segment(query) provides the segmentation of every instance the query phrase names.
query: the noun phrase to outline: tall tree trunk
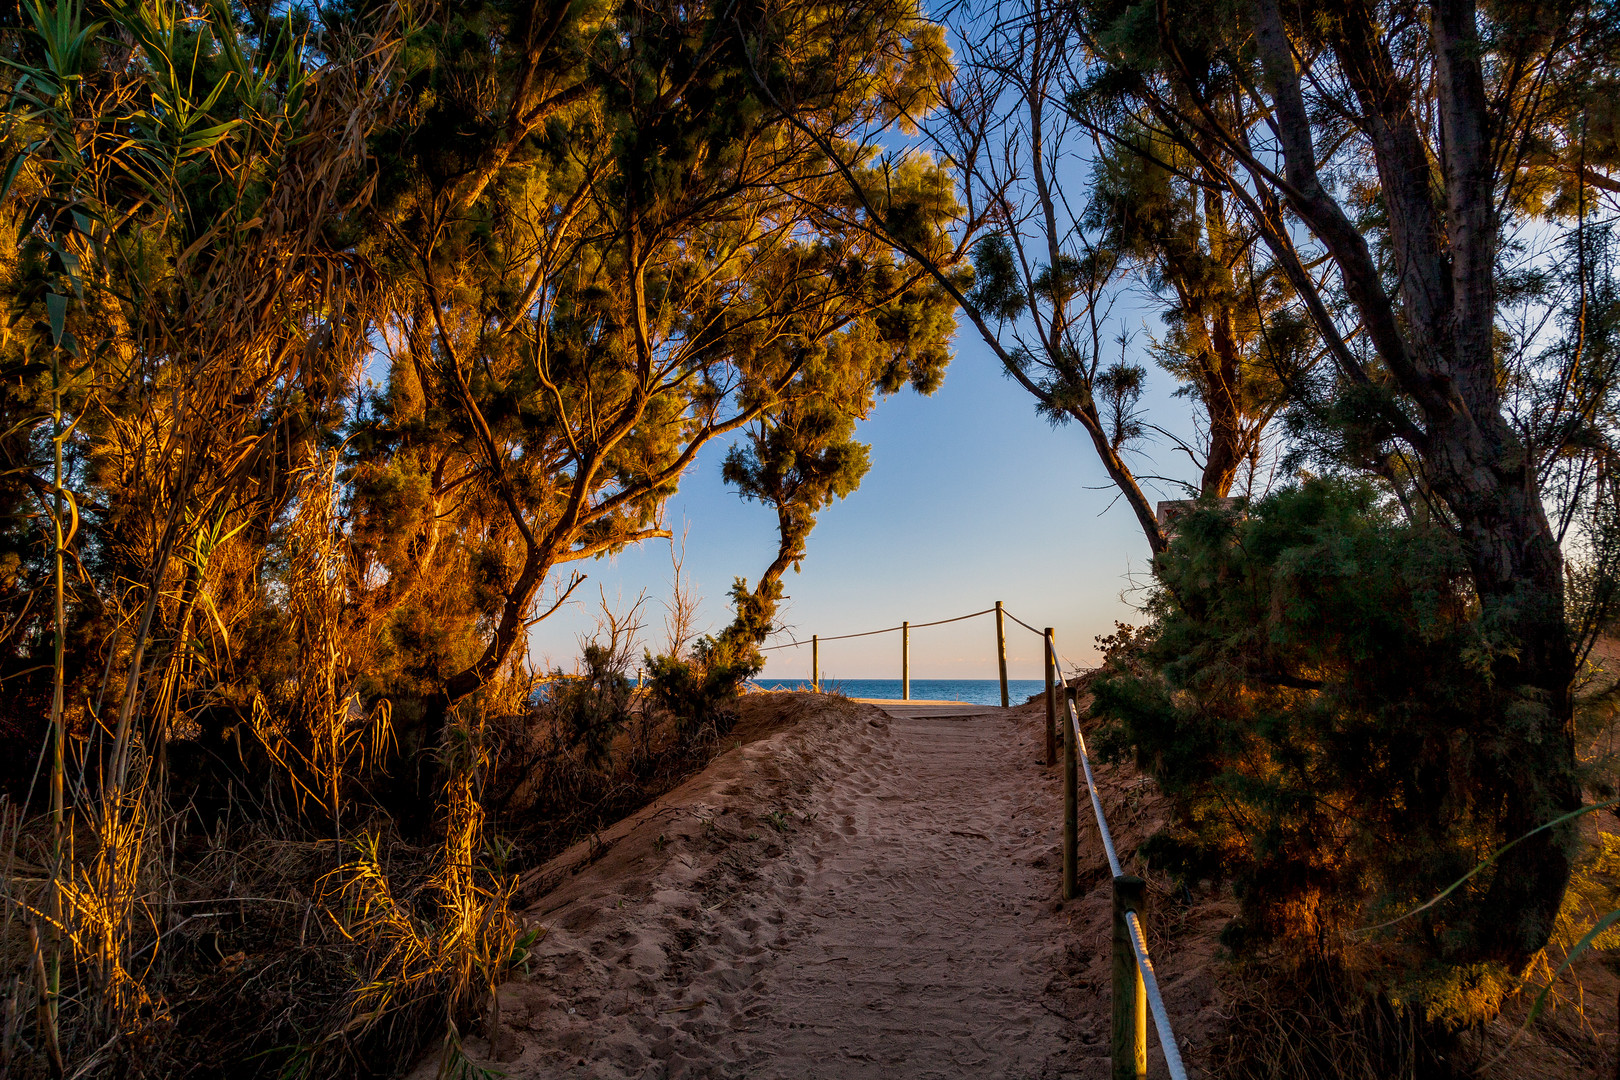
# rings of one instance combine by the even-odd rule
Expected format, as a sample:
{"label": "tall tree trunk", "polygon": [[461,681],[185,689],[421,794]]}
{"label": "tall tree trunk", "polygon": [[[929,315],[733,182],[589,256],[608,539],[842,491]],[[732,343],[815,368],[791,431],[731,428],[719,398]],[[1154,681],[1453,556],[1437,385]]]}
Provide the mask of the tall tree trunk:
{"label": "tall tree trunk", "polygon": [[[1524,447],[1504,424],[1492,440],[1460,417],[1456,433],[1432,426],[1434,441],[1424,463],[1429,481],[1455,515],[1487,630],[1505,635],[1508,646],[1493,659],[1490,674],[1503,701],[1485,730],[1476,731],[1472,748],[1484,777],[1496,782],[1481,795],[1500,800],[1503,831],[1510,837],[1522,836],[1581,805],[1573,736],[1574,653],[1565,618],[1565,591],[1562,556],[1547,520]],[[1569,880],[1572,831],[1540,833],[1507,851],[1498,862],[1479,917],[1478,931],[1486,955],[1518,969],[1547,942]]]}

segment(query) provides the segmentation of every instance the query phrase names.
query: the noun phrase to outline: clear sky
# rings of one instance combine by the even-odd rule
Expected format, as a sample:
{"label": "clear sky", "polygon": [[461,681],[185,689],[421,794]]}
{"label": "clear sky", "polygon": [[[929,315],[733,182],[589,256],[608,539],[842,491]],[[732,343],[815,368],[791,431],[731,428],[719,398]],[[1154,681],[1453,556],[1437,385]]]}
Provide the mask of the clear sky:
{"label": "clear sky", "polygon": [[[1126,505],[1118,500],[1079,425],[1054,429],[1035,414],[1032,397],[1005,376],[987,348],[970,330],[956,336],[956,353],[941,389],[928,399],[907,390],[880,404],[858,433],[871,447],[871,469],[857,492],[820,515],[801,574],[788,573],[778,623],[788,627],[766,644],[949,618],[991,606],[997,600],[1033,627],[1054,626],[1060,654],[1081,666],[1096,663],[1094,636],[1112,631],[1114,621],[1138,622],[1132,605],[1148,575],[1148,546]],[[702,597],[699,629],[718,630],[731,619],[726,593],[735,575],[755,579],[776,554],[775,516],[769,507],[744,501],[721,480],[724,443],[706,447],[668,507],[667,522],[678,535],[687,527],[685,571]],[[610,603],[625,609],[645,590],[643,641],[658,652],[671,574],[669,544],[655,541],[606,559],[574,565],[589,576],[568,605],[530,631],[534,659],[572,668],[581,636],[590,634],[599,619],[601,588]],[[996,678],[993,618],[912,631],[911,674],[915,678]],[[900,634],[822,644],[821,666],[827,678],[899,678]],[[1039,637],[1008,622],[1009,677],[1042,678]],[[809,645],[768,652],[764,679],[809,677]],[[1159,421],[1188,411],[1186,402],[1171,402],[1168,375],[1150,368],[1152,414]],[[1145,472],[1189,473],[1189,463],[1166,460]]]}

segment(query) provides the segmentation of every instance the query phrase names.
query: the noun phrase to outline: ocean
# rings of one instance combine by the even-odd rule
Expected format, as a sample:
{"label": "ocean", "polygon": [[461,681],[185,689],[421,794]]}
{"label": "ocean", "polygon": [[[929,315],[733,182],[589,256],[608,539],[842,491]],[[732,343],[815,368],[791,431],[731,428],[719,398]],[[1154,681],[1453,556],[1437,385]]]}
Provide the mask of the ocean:
{"label": "ocean", "polygon": [[[943,700],[994,706],[1000,706],[1000,682],[996,679],[958,680],[912,679],[910,683],[911,698],[915,700]],[[838,692],[852,698],[901,699],[901,683],[900,679],[842,679],[823,677],[822,690]],[[1009,679],[1009,704],[1021,705],[1032,695],[1044,692],[1044,681]],[[809,681],[802,679],[757,679],[754,684],[764,690],[803,690],[809,688]]]}

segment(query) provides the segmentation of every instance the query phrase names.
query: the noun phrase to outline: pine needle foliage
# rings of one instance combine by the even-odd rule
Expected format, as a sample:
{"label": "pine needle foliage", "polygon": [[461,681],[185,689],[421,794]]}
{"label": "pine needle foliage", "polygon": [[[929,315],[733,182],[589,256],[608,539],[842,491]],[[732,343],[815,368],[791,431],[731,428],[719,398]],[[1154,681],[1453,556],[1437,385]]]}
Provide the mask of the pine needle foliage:
{"label": "pine needle foliage", "polygon": [[1537,800],[1547,820],[1558,816],[1551,793],[1502,789],[1516,732],[1543,721],[1547,705],[1535,692],[1491,678],[1494,657],[1515,646],[1505,629],[1481,613],[1457,540],[1445,529],[1406,518],[1370,484],[1321,477],[1284,489],[1240,513],[1205,507],[1178,522],[1178,536],[1160,560],[1150,627],[1115,645],[1095,689],[1095,710],[1112,720],[1103,741],[1114,753],[1129,752],[1151,772],[1175,807],[1175,824],[1145,845],[1143,856],[1190,879],[1230,879],[1242,905],[1223,940],[1240,954],[1257,955],[1279,946],[1294,957],[1350,957],[1377,986],[1457,1025],[1490,1016],[1515,983],[1508,969],[1477,962],[1483,908],[1497,880],[1490,871],[1414,917],[1404,918],[1513,838],[1502,810],[1509,798]]}

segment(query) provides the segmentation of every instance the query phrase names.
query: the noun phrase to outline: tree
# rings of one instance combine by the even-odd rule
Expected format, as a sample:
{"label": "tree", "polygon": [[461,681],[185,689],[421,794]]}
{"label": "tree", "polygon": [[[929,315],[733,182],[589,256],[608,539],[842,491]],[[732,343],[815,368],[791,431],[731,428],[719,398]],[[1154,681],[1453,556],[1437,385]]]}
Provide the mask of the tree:
{"label": "tree", "polygon": [[[805,555],[807,541],[819,511],[854,492],[869,469],[868,446],[854,439],[855,421],[870,412],[874,388],[870,371],[842,360],[808,366],[799,376],[790,399],[779,412],[750,426],[743,441],[730,448],[723,466],[723,476],[743,497],[775,508],[779,540],[777,553],[751,590],[741,577],[735,584],[737,616],[725,633],[757,647],[773,629],[772,620],[782,595],[781,579],[790,567],[797,570]],[[936,388],[941,370],[918,371],[922,393]]]}
{"label": "tree", "polygon": [[1178,520],[1178,537],[1155,563],[1159,586],[1149,604],[1150,626],[1114,651],[1094,686],[1097,708],[1114,721],[1098,741],[1103,752],[1131,749],[1176,809],[1172,825],[1151,838],[1137,853],[1189,881],[1224,878],[1234,884],[1241,911],[1223,933],[1223,943],[1248,956],[1280,944],[1293,957],[1350,957],[1358,979],[1420,1005],[1427,1020],[1457,1026],[1493,1012],[1512,981],[1477,964],[1481,893],[1465,887],[1434,906],[1424,904],[1471,871],[1483,855],[1481,837],[1496,835],[1498,806],[1510,793],[1457,762],[1457,737],[1498,706],[1486,677],[1492,649],[1476,613],[1460,543],[1436,521],[1409,521],[1386,491],[1365,480],[1319,478],[1283,488],[1239,514],[1205,507]]}
{"label": "tree", "polygon": [[[1071,12],[1061,5],[1033,0],[988,5],[961,13],[962,58],[937,112],[912,114],[923,144],[952,166],[961,194],[951,250],[937,254],[908,245],[903,219],[881,213],[865,180],[844,169],[852,190],[868,199],[858,223],[878,233],[929,269],[1009,375],[1035,398],[1038,411],[1054,423],[1078,422],[1155,553],[1168,541],[1142,481],[1168,481],[1196,494],[1226,497],[1245,464],[1254,478],[1267,426],[1284,400],[1275,370],[1280,349],[1294,365],[1312,343],[1293,326],[1268,325],[1288,315],[1281,301],[1290,287],[1269,262],[1255,259],[1252,239],[1200,176],[1198,163],[1171,147],[1151,148],[1152,134],[1131,122],[1128,104],[1102,93],[1073,97],[1073,58],[1084,42]],[[1148,423],[1139,408],[1148,372],[1132,359],[1114,312],[1132,271],[1144,277],[1172,331],[1153,351],[1198,406],[1194,443]],[[1129,460],[1151,433],[1167,438],[1200,469],[1197,483],[1137,474]],[[970,284],[960,266],[970,251],[974,274]],[[1166,150],[1174,166],[1152,155]],[[786,92],[761,84],[774,97]]]}
{"label": "tree", "polygon": [[[392,6],[334,6],[317,26],[220,8],[194,20],[161,3],[121,15],[135,54],[63,11],[40,9],[6,131],[18,155],[9,194],[24,257],[13,266],[10,343],[21,381],[6,387],[8,469],[48,503],[76,491],[85,592],[67,600],[70,682],[86,683],[86,657],[100,647],[130,673],[92,691],[119,703],[108,721],[119,760],[135,738],[160,749],[174,716],[215,744],[299,681],[299,664],[343,642],[321,700],[394,703],[401,729],[431,748],[451,708],[505,671],[548,582],[568,594],[558,568],[664,534],[658,513],[701,446],[780,411],[806,365],[850,365],[875,386],[938,382],[949,328],[927,275],[836,212],[845,195],[818,145],[754,91],[751,71],[763,64],[794,86],[801,114],[826,132],[877,132],[932,93],[947,63],[939,32],[905,3],[852,8],[826,20],[795,8],[583,11],[535,3],[458,5],[437,21],[403,28],[409,67],[393,65]],[[11,503],[3,599],[11,666],[34,668],[59,544],[42,543],[40,521],[69,533],[66,501],[39,519]],[[938,243],[952,203],[942,171],[920,163],[896,187],[920,244]],[[337,610],[297,614],[281,590],[308,574]],[[376,346],[387,374],[368,390],[360,366]],[[158,671],[155,715],[143,719],[142,677]],[[64,348],[81,359],[47,387]],[[319,81],[299,67],[300,54],[323,66]],[[306,29],[321,48],[298,53]]]}
{"label": "tree", "polygon": [[[896,102],[927,93],[942,63],[936,32],[904,3],[857,7],[825,20],[788,6],[757,10],[745,26],[731,9],[624,6],[604,21],[489,5],[462,9],[433,38],[440,59],[420,72],[419,99],[433,102],[398,131],[366,256],[397,283],[383,327],[390,371],[348,447],[349,522],[355,537],[355,617],[373,621],[386,646],[370,692],[396,700],[396,716],[421,719],[421,746],[434,746],[450,708],[497,677],[536,616],[537,597],[561,567],[666,533],[659,511],[702,446],[781,411],[807,367],[850,367],[857,382],[938,381],[948,326],[926,316],[934,289],[923,271],[868,234],[847,227],[835,209],[846,199],[818,144],[754,91],[748,71],[766,64],[796,88],[795,120],[833,134],[891,122]],[[920,169],[893,193],[923,210],[916,229],[924,242],[941,232],[950,189],[935,170]],[[447,131],[483,133],[470,142],[445,139]]]}
{"label": "tree", "polygon": [[[1231,211],[1218,186],[1210,183],[1198,163],[1169,142],[1156,144],[1151,131],[1136,123],[1120,123],[1106,103],[1070,95],[1065,106],[1094,132],[1107,127],[1109,141],[1098,148],[1083,224],[1097,230],[1097,247],[1141,271],[1156,294],[1164,299],[1159,313],[1168,333],[1153,349],[1157,360],[1200,405],[1193,418],[1203,429],[1200,447],[1173,440],[1201,469],[1196,491],[1200,498],[1223,499],[1232,493],[1241,470],[1247,469],[1246,492],[1254,494],[1267,429],[1287,400],[1286,379],[1311,370],[1316,343],[1288,306],[1292,293],[1273,261],[1256,257],[1255,236]],[[1101,390],[1105,401],[1118,397],[1116,369],[1107,369]]]}
{"label": "tree", "polygon": [[[1458,538],[1489,659],[1490,706],[1462,733],[1455,761],[1479,792],[1497,792],[1493,835],[1504,842],[1580,804],[1571,720],[1577,643],[1568,620],[1564,556],[1544,502],[1546,476],[1559,460],[1608,458],[1613,369],[1589,367],[1584,344],[1548,348],[1534,330],[1515,338],[1505,307],[1526,296],[1522,253],[1534,214],[1581,246],[1583,198],[1543,201],[1548,169],[1576,190],[1604,173],[1567,165],[1590,120],[1590,97],[1574,88],[1613,77],[1615,15],[1605,4],[1507,5],[1379,3],[1292,7],[1258,0],[1232,8],[1118,3],[1077,5],[1089,50],[1085,87],[1125,88],[1162,138],[1192,157],[1259,238],[1297,296],[1297,316],[1321,337],[1333,371],[1306,394],[1312,423],[1329,428],[1335,464],[1381,475],[1409,506],[1416,503]],[[1520,969],[1547,939],[1570,873],[1569,833],[1538,833],[1505,854],[1478,899],[1474,955]],[[1590,282],[1578,286],[1577,310],[1591,294]],[[1571,309],[1551,305],[1542,326]]]}

